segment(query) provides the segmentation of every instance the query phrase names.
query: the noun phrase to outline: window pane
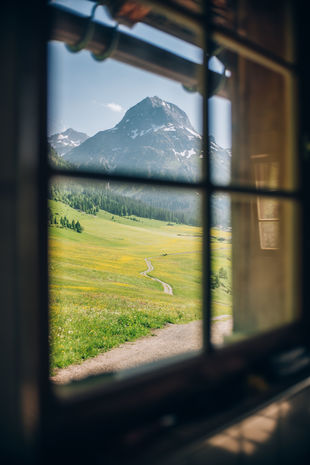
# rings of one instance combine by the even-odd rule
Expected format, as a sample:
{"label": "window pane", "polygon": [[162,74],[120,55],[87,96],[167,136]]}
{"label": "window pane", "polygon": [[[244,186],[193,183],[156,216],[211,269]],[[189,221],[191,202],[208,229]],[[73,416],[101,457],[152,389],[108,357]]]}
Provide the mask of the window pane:
{"label": "window pane", "polygon": [[[298,270],[300,261],[299,240],[299,207],[294,201],[271,197],[264,197],[218,194],[213,199],[213,226],[211,240],[213,274],[211,282],[212,292],[212,315],[223,322],[224,337],[220,340],[215,338],[215,330],[220,331],[215,325],[212,339],[214,343],[230,343],[263,331],[274,329],[296,320],[299,316],[300,309],[299,298],[299,283]],[[230,227],[224,227],[217,219],[220,199],[223,204],[225,198],[226,215],[230,222]]]}
{"label": "window pane", "polygon": [[[120,42],[125,44],[128,39],[126,61],[146,65],[144,70],[112,59],[99,62],[92,57],[89,51],[74,53],[68,51],[63,44],[52,41],[49,45],[49,142],[52,148],[51,163],[57,167],[152,178],[162,178],[190,182],[201,179],[202,145],[202,96],[197,92],[188,92],[182,85],[182,80],[178,82],[160,75],[160,68],[169,77],[169,65],[172,72],[181,75],[189,73],[197,84],[201,66],[197,61],[198,48],[190,46],[185,47],[182,41],[165,33],[167,47],[157,56],[154,51],[154,45],[137,46],[131,50],[131,36],[127,34]],[[156,42],[157,36],[153,29],[141,26],[144,37],[144,43]],[[159,75],[146,71],[154,65]],[[171,56],[175,56],[179,66],[175,66]],[[171,48],[175,55],[166,55]],[[183,48],[186,52],[186,57],[181,56]]]}
{"label": "window pane", "polygon": [[231,219],[231,206],[229,196],[224,194],[217,194],[212,196],[211,202],[212,220],[210,236],[211,244],[211,307],[211,343],[222,345],[227,337],[231,334],[232,328],[232,242]]}
{"label": "window pane", "polygon": [[201,195],[193,191],[167,190],[138,185],[102,183],[87,184],[69,179],[54,179],[50,186],[49,205],[49,227],[50,338],[52,379],[58,382],[66,382],[93,374],[115,372],[168,357],[200,350],[202,346],[201,315],[201,267],[202,232],[201,227]]}
{"label": "window pane", "polygon": [[210,64],[217,73],[216,93],[209,101],[209,124],[211,136],[211,177],[213,182],[217,184],[230,184],[269,189],[295,189],[298,184],[298,178],[296,158],[296,135],[294,125],[294,96],[293,78],[287,73],[281,73],[249,60],[226,49],[220,48],[217,58],[213,57]]}
{"label": "window pane", "polygon": [[210,3],[213,23],[233,31],[241,37],[249,40],[278,56],[286,60],[291,61],[295,59],[292,24],[293,22],[293,12],[292,1],[286,0],[273,0],[272,2],[264,0],[247,0],[240,2],[234,2],[227,0],[211,0]]}

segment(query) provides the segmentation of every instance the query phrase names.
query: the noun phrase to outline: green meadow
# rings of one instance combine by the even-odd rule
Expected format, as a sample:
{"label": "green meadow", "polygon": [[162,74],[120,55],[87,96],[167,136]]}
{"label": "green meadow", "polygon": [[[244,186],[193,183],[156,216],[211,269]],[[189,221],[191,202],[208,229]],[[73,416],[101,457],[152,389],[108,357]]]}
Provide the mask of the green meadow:
{"label": "green meadow", "polygon": [[[76,363],[116,347],[124,342],[136,340],[169,323],[183,324],[201,318],[201,268],[202,228],[136,217],[122,217],[99,210],[96,216],[80,212],[59,201],[49,200],[49,206],[58,221],[49,227],[49,275],[51,371]],[[212,271],[217,277],[213,291],[214,301],[212,311],[214,315],[231,314],[230,233],[214,229],[212,243],[213,254]],[[147,268],[144,258],[151,258],[154,269],[150,275],[170,284],[173,289],[173,295],[165,294],[160,283],[142,275]],[[60,218],[66,216],[69,221],[79,221],[83,229],[82,233],[60,226]]]}

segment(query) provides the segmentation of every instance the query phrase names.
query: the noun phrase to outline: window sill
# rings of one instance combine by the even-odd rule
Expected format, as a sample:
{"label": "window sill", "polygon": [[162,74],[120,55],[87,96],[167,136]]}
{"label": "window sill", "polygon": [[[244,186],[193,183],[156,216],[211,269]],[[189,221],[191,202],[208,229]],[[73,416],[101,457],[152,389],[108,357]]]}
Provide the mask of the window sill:
{"label": "window sill", "polygon": [[155,370],[143,370],[134,376],[125,376],[117,381],[105,383],[100,377],[65,387],[55,385],[48,406],[48,421],[45,425],[44,448],[51,455],[58,452],[54,442],[56,437],[57,447],[64,448],[72,459],[72,454],[76,453],[77,460],[92,449],[95,456],[104,453],[117,461],[132,454],[135,457],[145,454],[165,453],[172,448],[183,445],[226,425],[233,420],[272,400],[281,393],[310,375],[310,364],[307,353],[303,363],[297,365],[293,354],[287,366],[293,368],[285,373],[278,370],[275,361],[275,355],[287,350],[294,354],[293,350],[301,340],[301,325],[295,324],[280,329],[225,348],[208,355],[200,355],[171,364],[167,363]]}

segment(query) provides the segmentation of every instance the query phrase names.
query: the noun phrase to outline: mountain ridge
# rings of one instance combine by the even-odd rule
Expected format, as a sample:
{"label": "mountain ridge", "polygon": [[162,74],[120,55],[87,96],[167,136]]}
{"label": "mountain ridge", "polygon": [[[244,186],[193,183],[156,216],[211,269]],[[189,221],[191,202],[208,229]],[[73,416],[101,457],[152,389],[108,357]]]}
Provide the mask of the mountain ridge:
{"label": "mountain ridge", "polygon": [[149,177],[166,177],[188,181],[198,180],[201,152],[201,135],[194,130],[185,112],[172,103],[164,101],[157,97],[147,97],[129,109],[119,123],[110,129],[99,132],[65,154],[65,159],[79,167],[103,170],[109,173],[122,173],[140,175],[145,175]]}
{"label": "mountain ridge", "polygon": [[48,137],[48,142],[61,158],[64,155],[73,148],[78,146],[90,137],[87,134],[73,129],[69,128],[64,131],[59,133],[54,134]]}
{"label": "mountain ridge", "polygon": [[[156,97],[147,97],[129,109],[121,120],[112,128],[97,133],[63,155],[63,160],[79,169],[101,170],[108,173],[142,175],[148,178],[165,178],[190,182],[195,182],[201,180],[202,137],[193,127],[186,113],[173,103],[165,101]],[[167,207],[175,211],[198,211],[200,203],[198,197],[194,195],[192,199],[171,190],[171,194],[155,188],[139,188],[129,185],[113,186],[114,191],[119,194],[140,200],[160,208],[166,201]],[[211,179],[216,184],[228,184],[230,180],[230,171],[231,155],[229,150],[225,150],[217,144],[213,136],[209,136],[209,153],[211,160]],[[213,201],[214,224],[229,226],[229,199],[222,195],[218,195]]]}

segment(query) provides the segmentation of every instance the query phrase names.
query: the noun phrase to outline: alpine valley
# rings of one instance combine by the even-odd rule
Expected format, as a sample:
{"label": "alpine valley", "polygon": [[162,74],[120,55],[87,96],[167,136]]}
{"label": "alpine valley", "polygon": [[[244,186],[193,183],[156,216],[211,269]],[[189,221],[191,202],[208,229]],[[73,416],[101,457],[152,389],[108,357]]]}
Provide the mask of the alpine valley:
{"label": "alpine valley", "polygon": [[[54,150],[51,162],[61,167],[70,166],[85,170],[103,171],[107,173],[143,176],[150,178],[162,178],[187,182],[193,182],[201,180],[201,168],[203,156],[201,135],[194,129],[186,113],[174,104],[163,100],[158,97],[147,97],[128,110],[120,122],[113,128],[99,132],[91,137],[70,129],[62,133],[56,134],[49,138],[50,145],[60,156],[57,162]],[[173,189],[159,191],[157,188],[132,185],[107,183],[104,189],[112,190],[115,195],[128,197],[156,208],[172,210],[174,212],[199,216],[200,196],[199,192],[194,192],[190,195]],[[211,135],[209,141],[209,151],[211,159],[211,176],[214,183],[229,184],[231,157],[230,150],[221,148]],[[225,195],[218,194],[213,200],[213,224],[224,227],[228,227],[230,222],[229,201]]]}

